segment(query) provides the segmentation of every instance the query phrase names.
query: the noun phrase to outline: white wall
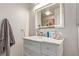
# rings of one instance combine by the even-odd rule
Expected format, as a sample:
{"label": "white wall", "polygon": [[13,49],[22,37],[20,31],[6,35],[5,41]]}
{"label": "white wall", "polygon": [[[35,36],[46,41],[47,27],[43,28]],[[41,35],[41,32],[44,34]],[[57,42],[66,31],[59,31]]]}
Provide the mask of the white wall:
{"label": "white wall", "polygon": [[79,55],[79,3],[77,3],[77,8],[76,6],[77,12],[76,10],[77,14],[77,24],[78,30],[77,28],[78,32],[78,57]]}
{"label": "white wall", "polygon": [[29,14],[30,18],[29,16],[29,34],[30,36],[35,35],[35,15],[33,11],[33,7],[36,6],[34,4],[30,4],[29,11],[30,11]]}
{"label": "white wall", "polygon": [[22,55],[23,43],[23,37],[24,33],[21,31],[23,30],[27,33],[25,33],[27,37],[29,33],[29,15],[28,4],[21,4],[17,3],[19,4],[0,4],[0,23],[1,25],[1,21],[5,18],[7,18],[9,21],[12,27],[14,36],[16,41],[14,46],[11,47],[11,52],[10,50],[11,54],[12,55],[18,56]]}
{"label": "white wall", "polygon": [[64,55],[79,55],[77,54],[78,50],[77,47],[78,49],[78,35],[76,34],[78,34],[77,30],[76,21],[76,4],[72,3],[73,4],[65,4],[65,27],[63,32],[65,40],[64,43]]}
{"label": "white wall", "polygon": [[78,46],[77,47],[78,43],[78,35],[76,34],[78,34],[77,30],[76,21],[76,4],[72,3],[73,4],[68,3],[66,4],[65,2],[64,7],[64,28],[62,29],[41,29],[41,31],[46,32],[47,30],[54,31],[56,30],[57,31],[63,32],[62,33],[65,40],[64,41],[64,54],[62,55],[70,56],[74,55],[74,56],[79,54],[77,54],[78,50],[77,52],[78,48],[77,50]]}

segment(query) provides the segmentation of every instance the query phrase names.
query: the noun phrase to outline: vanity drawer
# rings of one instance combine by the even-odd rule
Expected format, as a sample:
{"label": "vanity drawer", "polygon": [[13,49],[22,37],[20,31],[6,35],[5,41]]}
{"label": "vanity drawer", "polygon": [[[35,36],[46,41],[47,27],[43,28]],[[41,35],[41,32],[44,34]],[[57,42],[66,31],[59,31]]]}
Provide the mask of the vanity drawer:
{"label": "vanity drawer", "polygon": [[28,48],[34,51],[39,52],[40,52],[40,43],[36,41],[26,40],[24,40],[24,49],[27,49]]}
{"label": "vanity drawer", "polygon": [[24,46],[24,50],[25,52],[27,48],[31,50],[36,52],[40,52],[40,47],[36,47],[30,46]]}
{"label": "vanity drawer", "polygon": [[47,43],[43,42],[45,43],[41,43],[41,53],[44,55],[50,56],[54,56],[57,55],[57,48],[58,50],[57,45],[51,44],[52,43]]}
{"label": "vanity drawer", "polygon": [[28,49],[24,49],[24,56],[40,56],[41,54],[42,53],[31,50],[27,48]]}
{"label": "vanity drawer", "polygon": [[40,42],[36,41],[28,40],[24,40],[24,45],[31,45],[40,46]]}

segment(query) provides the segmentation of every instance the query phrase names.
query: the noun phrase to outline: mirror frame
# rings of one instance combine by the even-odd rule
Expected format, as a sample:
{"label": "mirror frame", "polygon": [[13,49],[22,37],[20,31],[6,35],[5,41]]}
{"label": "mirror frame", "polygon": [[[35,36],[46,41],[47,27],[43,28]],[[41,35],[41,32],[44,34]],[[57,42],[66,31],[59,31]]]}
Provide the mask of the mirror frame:
{"label": "mirror frame", "polygon": [[[41,26],[41,25],[39,27],[38,22],[39,20],[38,20],[38,12],[40,12],[42,10],[48,7],[53,6],[58,3],[49,3],[49,4],[43,4],[43,5],[39,4],[37,6],[35,6],[33,10],[34,10],[34,13],[35,13],[35,26],[36,26],[36,29],[39,29],[40,28],[41,29],[41,28],[53,28],[53,26]],[[60,6],[60,24],[59,25],[54,25],[55,26],[55,28],[64,28],[64,5],[62,3],[59,3]],[[63,15],[63,17],[62,16]],[[63,13],[63,14],[62,13]],[[63,19],[62,18],[63,18]],[[40,21],[41,21],[41,20]]]}

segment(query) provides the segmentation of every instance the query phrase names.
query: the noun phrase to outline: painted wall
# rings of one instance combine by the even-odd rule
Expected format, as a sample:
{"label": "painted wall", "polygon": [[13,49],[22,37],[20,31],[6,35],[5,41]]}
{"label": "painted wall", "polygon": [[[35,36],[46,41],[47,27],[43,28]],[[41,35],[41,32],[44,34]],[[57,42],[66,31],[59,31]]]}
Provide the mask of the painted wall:
{"label": "painted wall", "polygon": [[11,47],[11,52],[10,50],[11,53],[10,54],[14,56],[18,56],[22,55],[23,50],[22,52],[23,48],[23,38],[24,32],[26,32],[25,35],[28,36],[29,32],[29,14],[28,5],[30,4],[21,4],[17,3],[19,4],[0,4],[0,25],[2,21],[4,18],[7,18],[9,21],[12,27],[13,32],[15,39],[16,42],[14,46]]}
{"label": "painted wall", "polygon": [[77,30],[76,21],[76,4],[72,3],[72,4],[67,3],[69,4],[64,4],[64,17],[65,15],[64,20],[64,28],[62,29],[42,29],[39,31],[45,32],[49,30],[52,31],[58,31],[62,32],[63,35],[61,36],[63,36],[65,40],[64,41],[64,54],[62,55],[69,56],[74,56],[79,54],[77,54],[78,50],[77,52],[78,48],[77,50],[78,46],[77,47],[78,43],[78,37],[77,32],[78,34]]}
{"label": "painted wall", "polygon": [[76,34],[78,34],[77,30],[76,21],[76,4],[72,3],[74,4],[65,4],[65,27],[63,33],[65,39],[64,44],[64,55],[79,55],[77,54],[78,50],[77,48],[79,47],[77,46],[78,44],[78,35]]}
{"label": "painted wall", "polygon": [[77,11],[76,10],[77,14],[77,24],[78,30],[77,28],[78,32],[78,56],[79,54],[79,3],[77,3],[77,9],[76,7]]}
{"label": "painted wall", "polygon": [[34,4],[30,4],[29,11],[30,11],[29,14],[30,18],[29,16],[29,34],[30,36],[35,35],[35,15],[33,11],[33,7],[36,6]]}

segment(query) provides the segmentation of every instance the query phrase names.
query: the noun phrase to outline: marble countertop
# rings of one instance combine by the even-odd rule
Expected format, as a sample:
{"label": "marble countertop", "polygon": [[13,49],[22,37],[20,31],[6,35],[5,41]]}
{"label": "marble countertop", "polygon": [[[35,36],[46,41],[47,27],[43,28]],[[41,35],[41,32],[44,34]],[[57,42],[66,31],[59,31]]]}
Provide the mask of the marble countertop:
{"label": "marble countertop", "polygon": [[42,42],[53,43],[59,45],[65,40],[63,39],[57,40],[55,39],[42,36],[30,36],[22,38],[25,40],[30,40]]}

